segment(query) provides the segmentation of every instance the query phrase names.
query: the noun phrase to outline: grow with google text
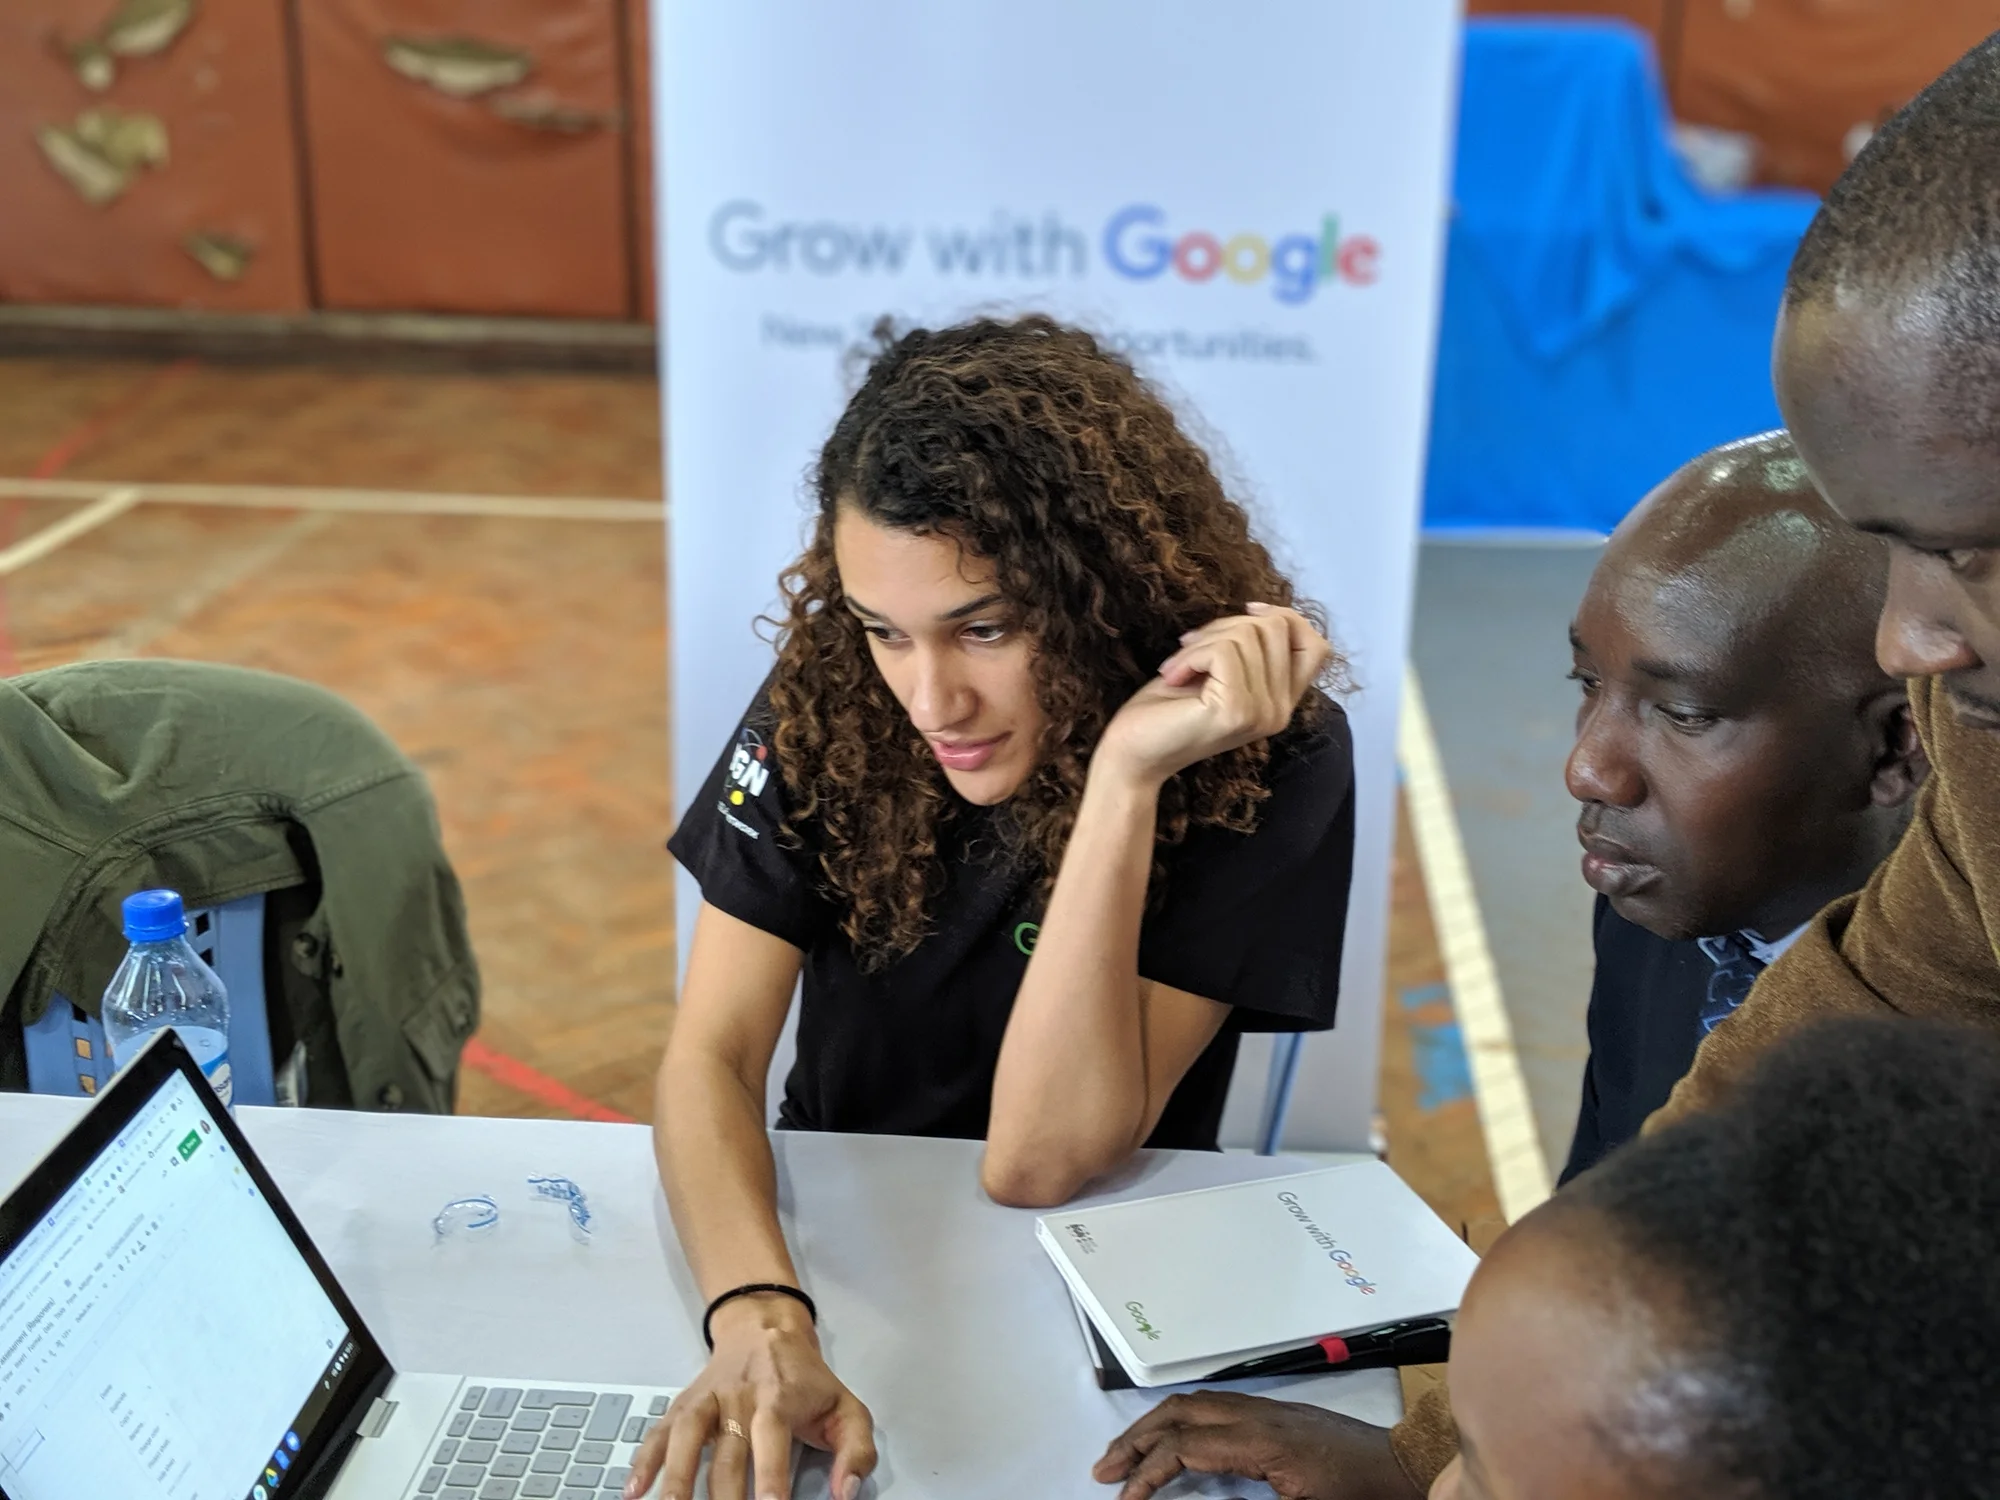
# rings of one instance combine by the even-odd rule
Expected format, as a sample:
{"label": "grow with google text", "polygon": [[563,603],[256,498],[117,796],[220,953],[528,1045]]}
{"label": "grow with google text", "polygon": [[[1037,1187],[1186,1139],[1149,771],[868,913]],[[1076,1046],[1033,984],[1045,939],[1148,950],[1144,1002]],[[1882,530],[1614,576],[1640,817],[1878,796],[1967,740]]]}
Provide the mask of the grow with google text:
{"label": "grow with google text", "polygon": [[[1055,212],[1025,216],[997,210],[985,224],[932,227],[921,234],[908,227],[774,216],[755,200],[739,199],[721,205],[710,217],[706,239],[718,263],[738,273],[802,271],[819,278],[848,274],[898,276],[924,261],[938,275],[1050,279],[1086,276],[1093,239]],[[1194,284],[1268,285],[1276,301],[1293,306],[1305,302],[1324,285],[1371,286],[1379,279],[1382,245],[1370,234],[1344,233],[1339,215],[1323,214],[1316,231],[1267,235],[1249,231],[1223,233],[1178,227],[1163,208],[1141,202],[1112,213],[1094,242],[1111,272],[1126,280],[1145,281],[1167,277]]]}

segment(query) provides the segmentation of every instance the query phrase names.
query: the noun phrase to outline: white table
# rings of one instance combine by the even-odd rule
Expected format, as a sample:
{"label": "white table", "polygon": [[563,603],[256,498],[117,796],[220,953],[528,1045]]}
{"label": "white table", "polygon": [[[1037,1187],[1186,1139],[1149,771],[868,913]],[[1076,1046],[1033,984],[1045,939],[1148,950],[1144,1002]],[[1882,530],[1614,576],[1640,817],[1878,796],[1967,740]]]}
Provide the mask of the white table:
{"label": "white table", "polygon": [[[396,1367],[558,1381],[681,1384],[701,1366],[700,1299],[676,1244],[644,1127],[575,1122],[379,1115],[243,1107],[238,1119]],[[1159,1399],[1154,1393],[1097,1390],[1060,1279],[1034,1238],[1032,1213],[994,1206],[977,1187],[975,1142],[781,1132],[773,1136],[782,1213],[805,1284],[818,1301],[829,1362],[875,1413],[882,1460],[874,1490],[884,1500],[964,1500],[1110,1496],[1088,1473],[1107,1441]],[[1275,1175],[1307,1166],[1293,1159],[1151,1151],[1125,1170],[1098,1202]],[[1382,1425],[1400,1417],[1400,1387],[1392,1371],[1256,1382],[1242,1387],[1327,1406]],[[12,1185],[80,1112],[81,1101],[0,1094],[0,1181]],[[485,1237],[436,1239],[431,1219],[448,1200],[483,1191],[501,1203],[501,1223]],[[528,1175],[568,1175],[584,1188],[598,1224],[590,1244],[574,1243],[561,1206],[530,1197]],[[1261,1484],[1183,1482],[1173,1495],[1270,1495]],[[824,1495],[824,1465],[809,1466],[800,1495]]]}

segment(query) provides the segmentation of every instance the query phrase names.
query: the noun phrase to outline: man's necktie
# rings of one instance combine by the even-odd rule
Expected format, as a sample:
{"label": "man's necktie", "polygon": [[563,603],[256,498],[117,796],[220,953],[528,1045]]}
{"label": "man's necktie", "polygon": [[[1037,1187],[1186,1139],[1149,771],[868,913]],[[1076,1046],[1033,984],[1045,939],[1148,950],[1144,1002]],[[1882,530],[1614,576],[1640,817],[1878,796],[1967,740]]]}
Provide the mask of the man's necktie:
{"label": "man's necktie", "polygon": [[1750,991],[1757,977],[1766,966],[1741,932],[1701,940],[1701,946],[1714,963],[1700,1015],[1700,1030],[1704,1037],[1739,1006]]}

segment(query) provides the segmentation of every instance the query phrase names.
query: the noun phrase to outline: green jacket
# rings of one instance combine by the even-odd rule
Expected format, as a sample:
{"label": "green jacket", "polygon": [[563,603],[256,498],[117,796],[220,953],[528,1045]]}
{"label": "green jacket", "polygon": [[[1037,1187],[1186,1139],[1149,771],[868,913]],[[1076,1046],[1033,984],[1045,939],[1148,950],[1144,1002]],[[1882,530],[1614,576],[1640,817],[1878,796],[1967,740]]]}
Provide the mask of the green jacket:
{"label": "green jacket", "polygon": [[0,681],[0,1039],[0,1087],[25,1086],[20,1026],[38,1019],[58,993],[93,1014],[125,948],[119,910],[123,896],[151,886],[179,890],[190,907],[217,905],[257,893],[282,893],[267,903],[267,1002],[275,1036],[338,1039],[331,1073],[313,1072],[309,1101],[447,1113],[453,1105],[459,1050],[478,1022],[480,989],[459,884],[442,850],[436,811],[422,772],[357,710],[324,689],[276,675],[209,664],[148,660],[80,663]]}

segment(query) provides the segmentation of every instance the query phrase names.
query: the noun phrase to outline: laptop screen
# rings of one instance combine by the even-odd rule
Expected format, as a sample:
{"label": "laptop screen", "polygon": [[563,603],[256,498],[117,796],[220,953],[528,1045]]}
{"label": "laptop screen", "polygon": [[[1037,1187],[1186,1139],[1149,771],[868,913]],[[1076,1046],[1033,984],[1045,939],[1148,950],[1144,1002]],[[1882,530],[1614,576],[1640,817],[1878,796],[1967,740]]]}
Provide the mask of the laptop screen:
{"label": "laptop screen", "polygon": [[356,1351],[356,1333],[304,1256],[263,1186],[264,1174],[236,1148],[184,1069],[173,1068],[0,1260],[0,1491],[10,1500],[62,1500],[116,1496],[126,1500],[257,1500],[293,1493],[311,1454],[307,1440]]}

